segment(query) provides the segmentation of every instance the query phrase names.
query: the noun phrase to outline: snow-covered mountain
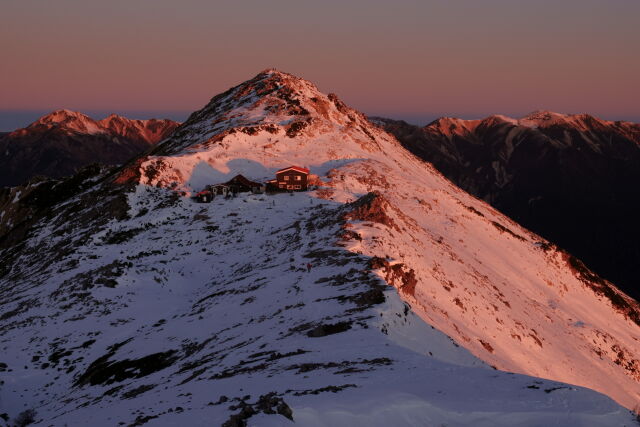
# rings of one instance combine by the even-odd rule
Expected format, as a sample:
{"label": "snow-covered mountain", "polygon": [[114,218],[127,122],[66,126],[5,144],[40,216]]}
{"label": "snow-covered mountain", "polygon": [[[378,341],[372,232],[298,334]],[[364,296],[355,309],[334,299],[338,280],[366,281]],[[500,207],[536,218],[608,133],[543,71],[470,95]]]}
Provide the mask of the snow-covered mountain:
{"label": "snow-covered mountain", "polygon": [[97,121],[83,114],[67,110],[58,110],[42,117],[28,126],[0,137],[0,187],[21,184],[33,176],[40,175],[57,178],[75,173],[77,169],[95,162],[106,164],[121,164],[168,136],[179,124],[170,120],[132,120],[113,114],[104,119]]}
{"label": "snow-covered mountain", "polygon": [[640,286],[637,278],[640,274],[640,229],[637,225],[637,213],[640,209],[640,168],[640,124],[620,121],[607,121],[585,114],[569,115],[543,111],[518,119],[501,116],[492,116],[482,120],[469,120],[441,118],[424,127],[414,126],[401,121],[377,118],[373,120],[395,136],[409,150],[424,160],[432,163],[442,173],[463,189],[487,201],[520,224],[554,242],[584,260],[588,266],[615,283],[629,295],[640,299]]}
{"label": "snow-covered mountain", "polygon": [[[68,180],[36,183],[8,190],[0,202],[0,371],[0,405],[11,419],[30,408],[41,425],[117,425],[287,425],[291,420],[300,425],[632,425],[630,410],[640,399],[639,362],[640,317],[637,304],[570,256],[451,184],[432,167],[411,155],[393,138],[334,96],[322,94],[308,81],[270,69],[216,97],[151,152],[115,172],[92,168]],[[292,164],[310,167],[317,189],[296,194],[246,195],[197,205],[187,195],[240,173],[254,180],[271,178],[276,170]]]}

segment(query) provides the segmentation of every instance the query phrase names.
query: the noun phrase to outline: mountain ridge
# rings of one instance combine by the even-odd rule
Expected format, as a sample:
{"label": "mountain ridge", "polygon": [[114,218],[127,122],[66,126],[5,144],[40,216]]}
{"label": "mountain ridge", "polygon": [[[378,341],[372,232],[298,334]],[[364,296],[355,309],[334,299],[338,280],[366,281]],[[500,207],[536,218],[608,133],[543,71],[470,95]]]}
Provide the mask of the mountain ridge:
{"label": "mountain ridge", "polygon": [[512,119],[493,116],[480,120],[445,119],[437,120],[424,127],[411,126],[405,122],[382,119],[372,119],[397,137],[407,149],[419,157],[434,164],[439,171],[463,189],[488,202],[520,223],[556,243],[582,259],[602,275],[612,280],[637,299],[640,295],[636,280],[640,255],[637,242],[640,237],[634,216],[640,206],[638,202],[639,192],[635,184],[640,178],[640,173],[635,166],[640,160],[640,125],[631,122],[602,120],[586,114],[571,115],[543,112],[528,115],[521,119]]}
{"label": "mountain ridge", "polygon": [[613,120],[603,119],[593,114],[587,113],[562,113],[550,110],[535,110],[520,117],[516,117],[508,115],[496,113],[482,118],[474,119],[465,119],[454,116],[441,116],[424,125],[419,125],[411,124],[404,120],[400,119],[389,119],[382,116],[372,116],[368,117],[374,122],[379,121],[382,123],[385,121],[400,122],[406,123],[407,125],[424,128],[443,120],[449,120],[457,122],[464,122],[468,123],[486,121],[484,120],[498,119],[508,123],[524,125],[534,122],[538,122],[538,125],[545,122],[554,124],[560,121],[575,121],[582,120],[599,122],[607,125],[615,124],[636,126],[640,126],[640,123],[628,120]]}

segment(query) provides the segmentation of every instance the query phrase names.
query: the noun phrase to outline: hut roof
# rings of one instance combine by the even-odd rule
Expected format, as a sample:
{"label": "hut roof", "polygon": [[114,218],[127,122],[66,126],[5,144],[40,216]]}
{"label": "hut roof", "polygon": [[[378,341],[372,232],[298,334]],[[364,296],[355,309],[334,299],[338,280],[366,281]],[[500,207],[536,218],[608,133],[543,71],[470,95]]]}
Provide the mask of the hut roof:
{"label": "hut roof", "polygon": [[263,184],[256,182],[252,181],[243,176],[244,175],[239,174],[234,177],[230,180],[225,183],[225,185],[233,185],[233,184],[246,186],[247,187],[259,187]]}
{"label": "hut roof", "polygon": [[277,171],[276,174],[288,171],[289,170],[294,170],[305,174],[309,174],[310,172],[311,171],[307,168],[302,167],[298,166],[289,166],[291,167],[284,168]]}

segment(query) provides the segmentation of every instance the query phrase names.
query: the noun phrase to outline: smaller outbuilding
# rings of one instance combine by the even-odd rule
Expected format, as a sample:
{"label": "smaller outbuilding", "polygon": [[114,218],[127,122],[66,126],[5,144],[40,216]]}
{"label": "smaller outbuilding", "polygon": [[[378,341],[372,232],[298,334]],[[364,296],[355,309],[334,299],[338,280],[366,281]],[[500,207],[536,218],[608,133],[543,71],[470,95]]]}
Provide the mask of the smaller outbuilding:
{"label": "smaller outbuilding", "polygon": [[297,166],[291,166],[286,168],[281,169],[276,172],[276,178],[275,182],[271,181],[271,185],[276,185],[279,191],[307,191],[308,187],[308,177],[310,170],[306,168]]}
{"label": "smaller outbuilding", "polygon": [[228,185],[224,184],[214,184],[216,185],[211,185],[207,187],[212,193],[213,195],[217,195],[226,196],[229,194],[230,190]]}
{"label": "smaller outbuilding", "polygon": [[211,191],[207,190],[203,190],[203,191],[198,192],[194,197],[195,200],[200,203],[209,203],[213,200],[214,196]]}
{"label": "smaller outbuilding", "polygon": [[232,193],[245,192],[261,193],[265,191],[265,185],[261,183],[252,181],[243,176],[239,174],[234,177],[223,185],[227,185]]}

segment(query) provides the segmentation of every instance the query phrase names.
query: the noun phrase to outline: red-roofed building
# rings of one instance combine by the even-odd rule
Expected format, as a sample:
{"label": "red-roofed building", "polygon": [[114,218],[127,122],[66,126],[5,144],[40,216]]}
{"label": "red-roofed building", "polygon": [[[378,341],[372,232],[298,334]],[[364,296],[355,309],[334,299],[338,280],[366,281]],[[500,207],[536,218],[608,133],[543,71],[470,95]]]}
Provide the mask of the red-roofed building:
{"label": "red-roofed building", "polygon": [[279,190],[306,191],[308,186],[308,177],[310,170],[306,168],[297,166],[291,166],[286,168],[281,169],[276,172],[276,184]]}

